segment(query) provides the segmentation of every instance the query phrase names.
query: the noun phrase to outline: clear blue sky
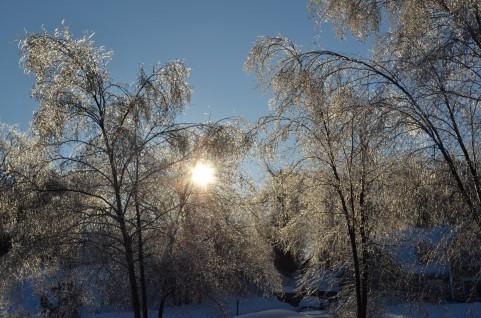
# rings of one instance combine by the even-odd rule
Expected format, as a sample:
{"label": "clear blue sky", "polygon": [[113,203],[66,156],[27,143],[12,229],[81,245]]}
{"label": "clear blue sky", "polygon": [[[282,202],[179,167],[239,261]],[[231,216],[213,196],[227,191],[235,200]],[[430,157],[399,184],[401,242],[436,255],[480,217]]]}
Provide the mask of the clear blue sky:
{"label": "clear blue sky", "polygon": [[251,120],[267,113],[267,94],[258,89],[255,77],[244,72],[242,68],[245,59],[257,36],[281,34],[288,37],[306,49],[327,48],[349,53],[361,54],[364,46],[351,39],[338,41],[327,24],[321,34],[308,17],[305,0],[236,0],[207,0],[107,1],[103,0],[61,1],[26,1],[0,1],[0,122],[17,125],[26,130],[36,107],[35,101],[30,98],[30,91],[34,81],[24,74],[18,63],[17,40],[25,37],[25,31],[31,32],[40,31],[43,24],[49,30],[59,27],[63,18],[75,36],[87,31],[94,31],[96,43],[115,51],[110,72],[115,79],[124,82],[134,82],[140,64],[147,66],[172,59],[182,59],[192,70],[191,84],[194,90],[192,102],[185,114],[187,120],[200,121],[220,118],[239,115]]}

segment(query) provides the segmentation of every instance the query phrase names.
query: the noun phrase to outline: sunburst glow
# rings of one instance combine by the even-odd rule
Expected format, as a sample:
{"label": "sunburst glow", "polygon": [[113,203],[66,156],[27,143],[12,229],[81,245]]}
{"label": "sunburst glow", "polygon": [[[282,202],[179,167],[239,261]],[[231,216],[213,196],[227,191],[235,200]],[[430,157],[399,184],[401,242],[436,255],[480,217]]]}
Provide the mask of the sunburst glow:
{"label": "sunburst glow", "polygon": [[192,176],[191,174],[192,182],[196,185],[204,188],[215,182],[215,169],[210,164],[203,162],[197,162],[193,169],[192,170]]}

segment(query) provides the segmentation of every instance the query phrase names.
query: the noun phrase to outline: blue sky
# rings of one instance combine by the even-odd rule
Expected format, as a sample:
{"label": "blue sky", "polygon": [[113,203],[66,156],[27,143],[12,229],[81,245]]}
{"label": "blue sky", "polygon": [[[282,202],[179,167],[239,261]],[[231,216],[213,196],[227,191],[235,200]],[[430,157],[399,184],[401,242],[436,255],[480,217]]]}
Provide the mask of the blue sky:
{"label": "blue sky", "polygon": [[139,65],[143,64],[148,67],[155,63],[181,58],[192,70],[191,83],[194,91],[191,104],[184,115],[188,121],[201,121],[232,116],[243,116],[251,121],[268,112],[267,104],[268,94],[259,90],[254,76],[243,71],[243,63],[257,36],[283,34],[306,49],[325,48],[337,50],[347,53],[361,54],[365,47],[351,38],[342,41],[337,39],[328,24],[320,31],[309,18],[305,0],[245,0],[241,1],[215,0],[197,1],[193,0],[109,1],[88,0],[76,1],[0,1],[0,122],[19,125],[20,129],[26,129],[36,107],[35,101],[30,98],[30,91],[34,81],[24,74],[18,63],[17,40],[25,37],[25,31],[32,32],[40,31],[43,24],[49,31],[59,27],[63,18],[74,34],[79,35],[86,31],[94,31],[96,43],[114,51],[113,61],[110,65],[112,77],[121,82],[131,82],[135,80]]}

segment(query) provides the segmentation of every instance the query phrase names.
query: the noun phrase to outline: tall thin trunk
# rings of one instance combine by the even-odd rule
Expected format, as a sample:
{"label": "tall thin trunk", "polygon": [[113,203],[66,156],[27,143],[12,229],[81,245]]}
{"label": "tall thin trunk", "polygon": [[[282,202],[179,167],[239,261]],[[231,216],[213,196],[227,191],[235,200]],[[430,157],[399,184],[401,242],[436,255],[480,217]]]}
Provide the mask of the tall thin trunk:
{"label": "tall thin trunk", "polygon": [[[134,195],[136,218],[136,222],[138,237],[138,242],[139,264],[141,292],[142,306],[142,310],[143,318],[148,318],[147,287],[145,273],[144,249],[143,242],[142,230],[141,211],[140,206],[138,189],[139,185],[139,150],[136,146],[135,161],[135,174]],[[137,131],[137,127],[135,131]]]}
{"label": "tall thin trunk", "polygon": [[[361,285],[362,279],[361,279],[359,259],[357,248],[355,220],[355,214],[354,210],[350,215],[346,199],[340,186],[336,186],[336,190],[340,199],[342,208],[346,221],[347,229],[350,242],[355,275],[355,289],[356,293],[357,315],[358,318],[366,318],[365,306],[362,305],[363,295],[362,297]],[[331,162],[331,166],[334,176],[339,184],[342,182],[337,171],[337,168],[333,160]]]}
{"label": "tall thin trunk", "polygon": [[[365,211],[363,206],[361,206],[361,223],[360,227],[361,247],[361,263],[362,263],[360,267],[361,271],[361,305],[363,308],[362,312],[364,313],[364,317],[368,316],[367,315],[368,297],[368,290],[369,268],[369,254],[367,248],[367,240],[365,218],[365,214],[364,216]],[[361,193],[361,198],[363,198],[365,194]]]}
{"label": "tall thin trunk", "polygon": [[126,225],[121,196],[121,184],[119,184],[117,169],[114,158],[115,158],[114,147],[110,142],[109,136],[105,128],[103,117],[105,114],[99,104],[97,103],[99,107],[100,120],[99,125],[101,129],[108,155],[109,163],[112,176],[112,184],[115,195],[116,209],[117,221],[118,221],[122,236],[128,273],[131,297],[132,308],[134,312],[134,318],[141,318],[141,312],[135,268],[134,255],[132,247],[132,241]]}
{"label": "tall thin trunk", "polygon": [[357,318],[366,318],[365,306],[363,306],[363,297],[361,287],[362,282],[361,273],[358,254],[357,249],[356,235],[355,234],[354,229],[350,228],[349,231],[349,235],[352,253],[354,267],[355,281],[356,302],[357,306]]}
{"label": "tall thin trunk", "polygon": [[137,280],[135,270],[134,258],[131,238],[130,238],[125,225],[125,222],[122,218],[119,223],[121,230],[123,238],[126,259],[128,272],[129,281],[131,293],[132,308],[134,312],[134,318],[141,318],[141,310],[138,291]]}
{"label": "tall thin trunk", "polygon": [[140,213],[140,208],[137,196],[137,189],[135,195],[136,196],[135,200],[137,224],[138,232],[138,239],[139,261],[140,280],[141,288],[142,308],[143,318],[148,318],[148,309],[147,294],[147,290],[145,274],[145,270],[144,255],[143,246],[142,227]]}
{"label": "tall thin trunk", "polygon": [[165,306],[165,304],[169,294],[167,293],[166,295],[162,295],[159,306],[158,311],[158,318],[163,318],[163,313]]}
{"label": "tall thin trunk", "polygon": [[361,300],[362,312],[365,318],[368,312],[368,290],[369,268],[369,255],[367,247],[368,241],[366,213],[366,196],[368,191],[366,181],[366,170],[368,146],[368,142],[364,139],[364,135],[361,135],[361,175],[361,181],[360,179],[361,187],[359,197],[359,202],[360,226],[359,226],[361,245],[361,294]]}
{"label": "tall thin trunk", "polygon": [[135,318],[141,318],[140,302],[139,298],[137,282],[137,276],[135,270],[135,265],[134,254],[132,246],[132,241],[127,228],[123,211],[122,202],[120,192],[120,186],[117,177],[117,172],[113,158],[113,154],[111,152],[110,157],[110,163],[112,171],[113,181],[113,186],[114,186],[117,210],[118,221],[122,235],[128,272],[129,281],[131,293],[131,300]]}

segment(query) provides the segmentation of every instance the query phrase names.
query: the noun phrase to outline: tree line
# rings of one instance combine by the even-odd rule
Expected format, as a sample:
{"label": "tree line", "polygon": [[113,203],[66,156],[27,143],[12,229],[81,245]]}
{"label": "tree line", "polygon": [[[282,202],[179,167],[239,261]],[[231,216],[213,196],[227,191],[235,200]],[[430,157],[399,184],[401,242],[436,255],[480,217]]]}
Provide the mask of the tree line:
{"label": "tree line", "polygon": [[[400,230],[446,226],[456,231],[448,250],[450,259],[461,262],[467,252],[478,256],[481,220],[481,189],[479,173],[479,119],[481,55],[481,5],[475,0],[383,1],[351,1],[309,0],[307,6],[313,20],[322,28],[325,19],[336,26],[341,37],[348,33],[360,38],[370,37],[375,44],[371,56],[363,58],[326,50],[304,51],[284,36],[258,38],[244,64],[271,92],[271,114],[247,125],[236,118],[204,123],[181,123],[177,116],[190,101],[189,70],[180,60],[139,70],[136,82],[128,86],[112,79],[107,69],[112,53],[95,44],[91,34],[76,39],[66,28],[29,34],[20,42],[21,66],[36,79],[32,94],[39,105],[27,134],[4,125],[1,132],[0,262],[3,288],[7,289],[20,279],[34,279],[46,317],[79,315],[79,309],[98,296],[84,292],[96,290],[107,304],[123,305],[126,298],[136,318],[148,318],[148,309],[157,306],[160,318],[167,300],[179,303],[253,291],[280,291],[280,275],[274,266],[273,247],[294,256],[302,273],[301,284],[307,288],[325,272],[341,272],[345,282],[339,292],[338,313],[362,318],[376,315],[380,299],[404,279],[387,256],[385,242],[395,240]],[[207,189],[198,189],[189,179],[190,170],[199,159],[214,162],[218,173],[217,182]],[[246,176],[245,161],[256,157],[265,167],[266,181],[258,185]],[[128,281],[129,292],[122,291],[123,281]],[[7,292],[2,308],[9,310]]]}

